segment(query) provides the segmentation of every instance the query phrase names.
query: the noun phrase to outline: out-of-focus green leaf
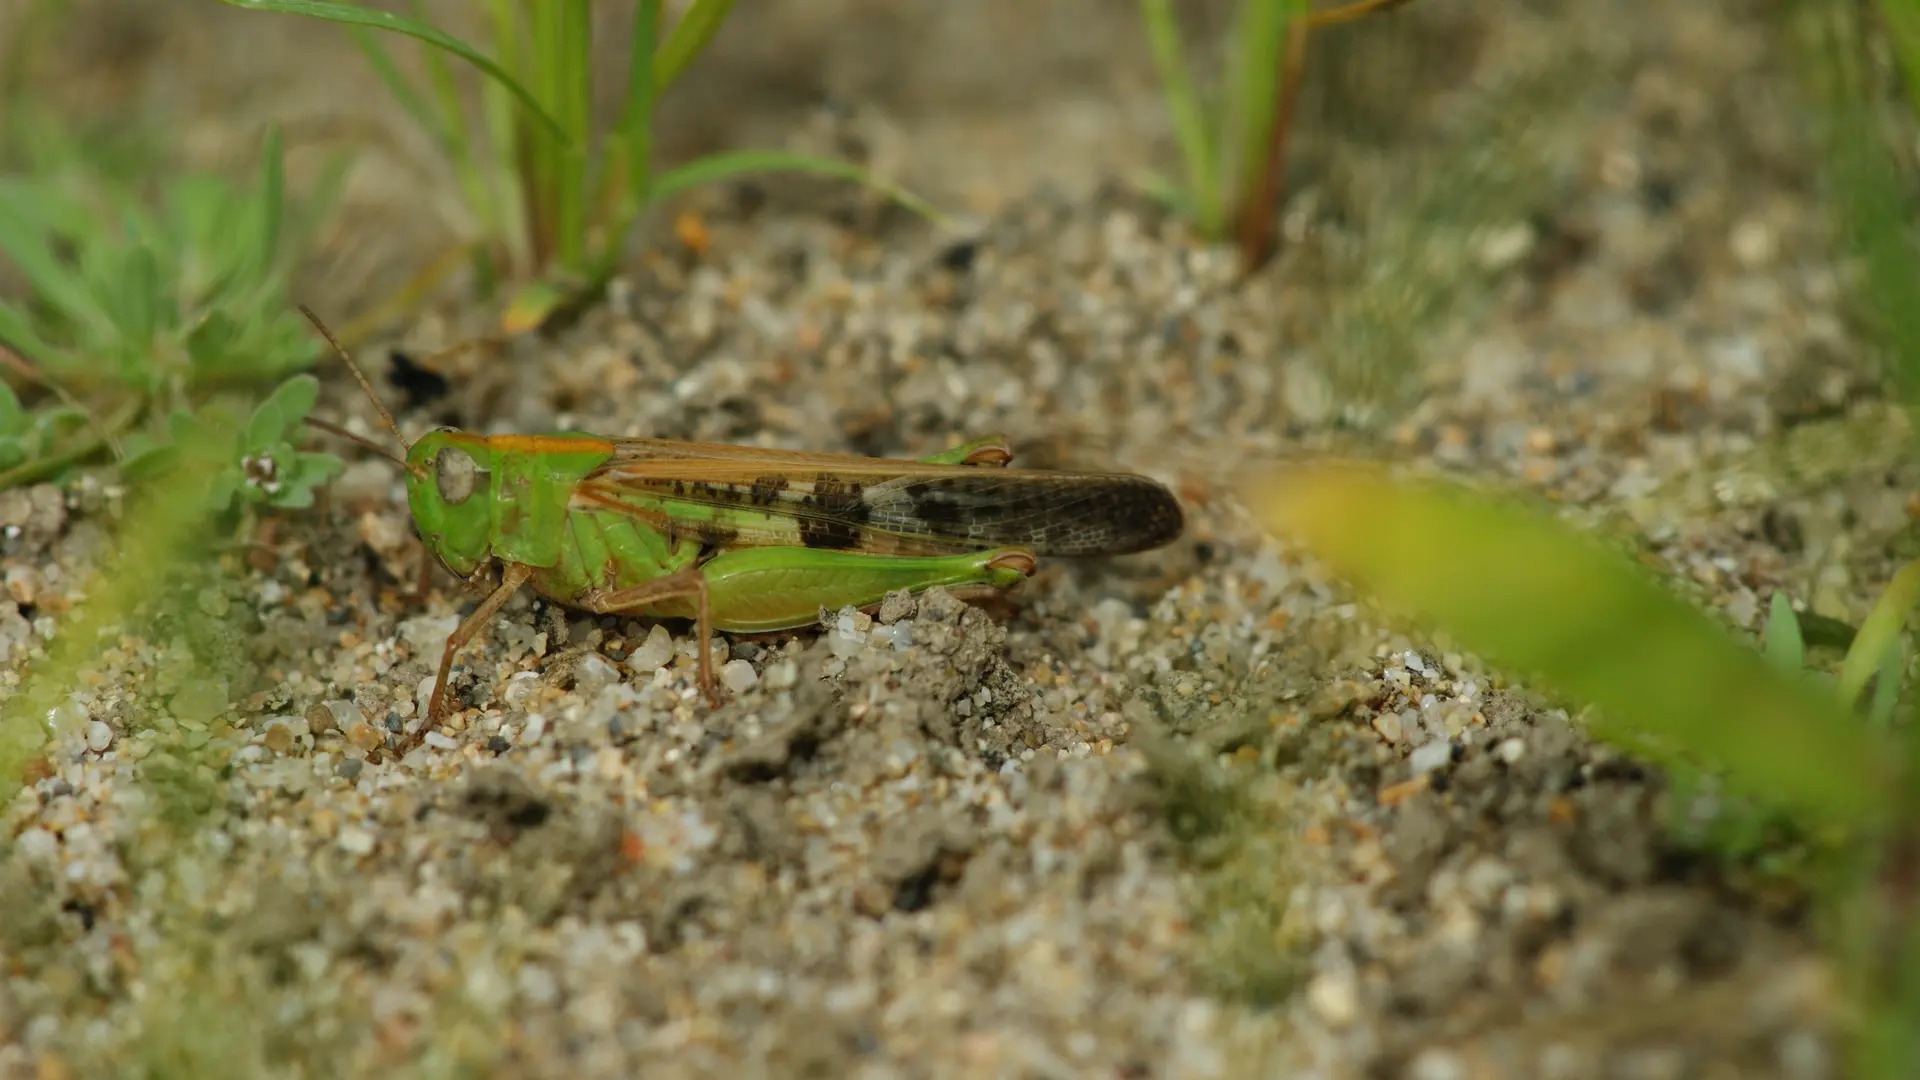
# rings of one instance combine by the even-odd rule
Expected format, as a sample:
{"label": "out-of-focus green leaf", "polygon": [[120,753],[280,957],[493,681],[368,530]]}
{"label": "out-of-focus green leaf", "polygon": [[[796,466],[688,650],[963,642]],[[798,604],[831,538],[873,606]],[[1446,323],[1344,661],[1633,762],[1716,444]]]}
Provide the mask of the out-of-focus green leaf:
{"label": "out-of-focus green leaf", "polygon": [[1252,509],[1276,533],[1296,539],[1361,589],[1450,631],[1462,646],[1506,667],[1537,676],[1562,693],[1600,708],[1604,730],[1655,737],[1638,751],[1695,755],[1724,767],[1730,783],[1758,797],[1796,808],[1829,823],[1862,824],[1888,811],[1890,759],[1871,732],[1827,697],[1774,671],[1762,656],[1608,549],[1542,514],[1436,483],[1396,481],[1375,467],[1305,464],[1250,477],[1243,488]]}
{"label": "out-of-focus green leaf", "polygon": [[243,445],[248,450],[262,449],[284,437],[287,432],[307,416],[317,400],[320,385],[312,375],[300,375],[287,380],[255,408],[244,436]]}

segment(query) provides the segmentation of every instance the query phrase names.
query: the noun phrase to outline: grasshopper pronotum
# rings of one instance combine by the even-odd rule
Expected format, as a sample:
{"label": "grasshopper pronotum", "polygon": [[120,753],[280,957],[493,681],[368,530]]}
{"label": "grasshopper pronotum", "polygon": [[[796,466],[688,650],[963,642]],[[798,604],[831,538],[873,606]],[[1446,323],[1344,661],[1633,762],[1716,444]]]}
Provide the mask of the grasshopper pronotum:
{"label": "grasshopper pronotum", "polygon": [[446,685],[454,657],[523,585],[560,604],[590,613],[692,619],[698,630],[698,688],[716,703],[710,649],[712,631],[761,632],[795,629],[816,621],[819,609],[878,605],[889,592],[944,586],[965,597],[1002,593],[1032,575],[1039,555],[1082,556],[1135,553],[1173,542],[1185,527],[1181,507],[1167,488],[1142,476],[1014,469],[1005,439],[989,436],[923,459],[904,460],[578,433],[484,436],[441,427],[408,444],[362,372],[316,316],[301,308],[351,371],[404,451],[396,457],[330,424],[316,424],[396,460],[405,470],[410,513],[428,550],[451,572],[475,583],[497,566],[500,582],[448,638],[439,664],[426,719],[409,744],[446,717]]}

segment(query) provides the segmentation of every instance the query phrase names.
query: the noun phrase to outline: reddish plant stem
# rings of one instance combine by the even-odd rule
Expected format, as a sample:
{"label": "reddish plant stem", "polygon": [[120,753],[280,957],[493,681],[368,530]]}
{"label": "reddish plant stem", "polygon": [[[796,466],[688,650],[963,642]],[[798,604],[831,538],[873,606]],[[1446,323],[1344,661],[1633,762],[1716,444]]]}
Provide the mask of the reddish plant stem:
{"label": "reddish plant stem", "polygon": [[1281,73],[1277,99],[1255,181],[1240,193],[1235,213],[1235,236],[1242,258],[1242,272],[1249,275],[1261,268],[1272,256],[1276,247],[1277,223],[1281,179],[1284,172],[1286,139],[1303,70],[1308,26],[1305,20],[1297,20],[1290,25],[1278,59]]}

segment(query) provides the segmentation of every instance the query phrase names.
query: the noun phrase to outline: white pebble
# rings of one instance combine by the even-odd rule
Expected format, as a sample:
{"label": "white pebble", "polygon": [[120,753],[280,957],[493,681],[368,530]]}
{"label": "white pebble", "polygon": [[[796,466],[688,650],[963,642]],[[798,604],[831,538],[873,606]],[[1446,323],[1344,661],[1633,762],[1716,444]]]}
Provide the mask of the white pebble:
{"label": "white pebble", "polygon": [[669,663],[673,655],[673,644],[671,636],[662,626],[656,625],[650,630],[644,643],[630,654],[627,660],[628,668],[636,674],[649,676]]}
{"label": "white pebble", "polygon": [[1504,740],[1498,747],[1496,752],[1499,758],[1507,764],[1511,765],[1516,763],[1524,757],[1526,750],[1526,744],[1522,739],[1515,737]]}
{"label": "white pebble", "polygon": [[791,660],[782,660],[767,667],[764,678],[769,689],[778,690],[790,688],[798,682],[798,666]]}
{"label": "white pebble", "polygon": [[1463,1080],[1467,1073],[1459,1058],[1449,1051],[1437,1049],[1423,1050],[1414,1060],[1407,1073],[1414,1080]]}
{"label": "white pebble", "polygon": [[533,697],[540,688],[540,675],[536,672],[517,672],[509,678],[502,696],[505,703],[512,708],[521,707]]}
{"label": "white pebble", "polygon": [[863,650],[867,643],[867,631],[857,625],[850,616],[842,616],[828,632],[825,636],[832,655],[839,658],[848,658]]}
{"label": "white pebble", "polygon": [[375,838],[368,830],[354,826],[348,826],[341,829],[336,840],[339,847],[349,854],[358,856],[370,853],[375,846]]}
{"label": "white pebble", "polygon": [[582,657],[574,671],[575,689],[585,697],[591,697],[619,680],[619,671],[608,661],[598,654],[590,653]]}
{"label": "white pebble", "polygon": [[1409,759],[1410,768],[1415,775],[1427,773],[1448,764],[1452,756],[1452,746],[1448,740],[1440,739],[1428,743],[1413,751]]}
{"label": "white pebble", "polygon": [[56,859],[59,849],[59,840],[53,833],[45,829],[36,827],[24,830],[15,840],[15,846],[21,857],[31,863],[43,864],[50,863]]}
{"label": "white pebble", "polygon": [[86,729],[86,743],[89,749],[96,753],[101,753],[108,749],[113,742],[114,734],[110,726],[103,722],[95,720],[89,722]]}
{"label": "white pebble", "polygon": [[1312,979],[1306,993],[1308,1004],[1324,1023],[1334,1027],[1344,1027],[1350,1025],[1358,1015],[1359,1007],[1357,980],[1350,969],[1336,968],[1321,972]]}
{"label": "white pebble", "polygon": [[445,647],[447,640],[458,627],[460,620],[456,615],[436,616],[425,615],[406,619],[398,627],[400,637],[410,646],[416,656],[437,658]]}
{"label": "white pebble", "polygon": [[534,713],[529,716],[523,727],[521,735],[518,741],[520,745],[525,746],[535,744],[544,733],[547,723],[547,719],[544,714]]}
{"label": "white pebble", "polygon": [[749,661],[738,659],[727,662],[721,669],[720,680],[730,691],[737,693],[743,692],[755,685],[758,681],[758,675]]}
{"label": "white pebble", "polygon": [[428,731],[423,740],[426,745],[443,750],[449,750],[456,749],[459,745],[458,741],[438,731]]}

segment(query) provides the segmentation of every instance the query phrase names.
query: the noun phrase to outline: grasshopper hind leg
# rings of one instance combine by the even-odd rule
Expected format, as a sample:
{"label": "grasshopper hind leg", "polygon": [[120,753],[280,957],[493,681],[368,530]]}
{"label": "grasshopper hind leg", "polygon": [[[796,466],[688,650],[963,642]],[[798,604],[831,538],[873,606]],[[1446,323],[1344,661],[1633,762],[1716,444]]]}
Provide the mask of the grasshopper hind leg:
{"label": "grasshopper hind leg", "polygon": [[719,702],[711,665],[712,620],[709,582],[701,567],[688,567],[628,589],[590,592],[579,598],[579,605],[600,614],[645,614],[658,609],[662,603],[677,600],[691,600],[698,644],[697,681],[710,706],[717,707]]}
{"label": "grasshopper hind leg", "polygon": [[1017,547],[939,556],[886,556],[842,551],[777,548],[747,548],[721,553],[700,568],[708,583],[713,624],[722,631],[752,633],[797,629],[816,622],[820,608],[867,607],[881,603],[889,593],[901,590],[917,593],[938,585],[963,596],[998,595],[1014,587],[1033,573],[1037,562],[1031,552]]}

